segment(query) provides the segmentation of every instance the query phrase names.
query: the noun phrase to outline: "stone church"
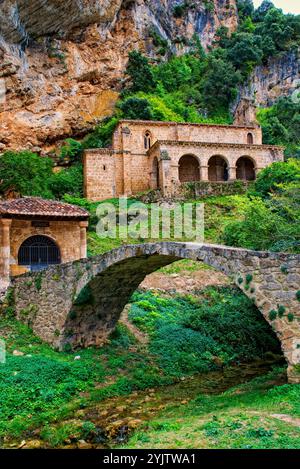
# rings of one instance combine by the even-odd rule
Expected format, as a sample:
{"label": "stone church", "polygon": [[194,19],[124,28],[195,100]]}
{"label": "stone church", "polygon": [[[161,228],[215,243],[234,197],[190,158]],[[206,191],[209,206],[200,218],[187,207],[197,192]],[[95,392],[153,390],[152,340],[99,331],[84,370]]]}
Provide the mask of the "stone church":
{"label": "stone church", "polygon": [[175,194],[182,183],[199,181],[226,182],[238,179],[250,181],[255,179],[258,172],[275,161],[282,161],[284,157],[282,147],[266,145],[262,145],[262,129],[257,125],[219,125],[127,120],[121,120],[118,125],[114,134],[111,148],[87,150],[84,155],[84,183],[85,197],[92,201],[98,201],[123,195],[128,196],[151,189],[160,189],[163,196],[171,196]]}

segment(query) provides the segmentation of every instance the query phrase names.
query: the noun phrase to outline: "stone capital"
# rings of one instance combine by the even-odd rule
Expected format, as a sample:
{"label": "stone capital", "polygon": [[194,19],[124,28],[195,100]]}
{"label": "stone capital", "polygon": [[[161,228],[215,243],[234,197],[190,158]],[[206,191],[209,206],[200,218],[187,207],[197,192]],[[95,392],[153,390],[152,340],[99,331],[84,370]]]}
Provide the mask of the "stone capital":
{"label": "stone capital", "polygon": [[1,218],[0,221],[1,225],[4,227],[10,227],[12,223],[12,219]]}
{"label": "stone capital", "polygon": [[79,224],[80,228],[87,228],[89,224],[89,222],[87,221],[80,221]]}

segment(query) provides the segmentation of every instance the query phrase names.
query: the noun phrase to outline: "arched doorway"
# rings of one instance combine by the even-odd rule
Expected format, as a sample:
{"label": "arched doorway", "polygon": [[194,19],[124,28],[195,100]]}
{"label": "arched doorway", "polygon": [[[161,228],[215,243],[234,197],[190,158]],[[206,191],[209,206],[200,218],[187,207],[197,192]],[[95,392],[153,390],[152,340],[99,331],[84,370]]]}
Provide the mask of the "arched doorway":
{"label": "arched doorway", "polygon": [[151,187],[152,189],[156,189],[159,188],[159,166],[157,157],[154,157],[152,164],[151,181]]}
{"label": "arched doorway", "polygon": [[208,177],[209,181],[227,181],[228,179],[228,166],[226,160],[221,156],[216,155],[218,156],[213,156],[209,159],[208,164]]}
{"label": "arched doorway", "polygon": [[192,155],[185,155],[180,158],[179,163],[179,179],[181,183],[188,182],[197,181],[201,180],[200,179],[199,163],[196,157]]}
{"label": "arched doorway", "polygon": [[61,263],[61,258],[60,251],[58,247],[54,241],[49,237],[40,235],[36,235],[28,238],[23,242],[19,250],[18,255],[18,264],[20,265],[29,267],[31,271],[37,271],[46,268],[50,265],[59,264]]}
{"label": "arched doorway", "polygon": [[249,180],[247,181],[255,180],[256,176],[255,173],[255,169],[253,161],[250,158],[246,157],[241,157],[237,160],[236,167],[236,178],[242,180]]}

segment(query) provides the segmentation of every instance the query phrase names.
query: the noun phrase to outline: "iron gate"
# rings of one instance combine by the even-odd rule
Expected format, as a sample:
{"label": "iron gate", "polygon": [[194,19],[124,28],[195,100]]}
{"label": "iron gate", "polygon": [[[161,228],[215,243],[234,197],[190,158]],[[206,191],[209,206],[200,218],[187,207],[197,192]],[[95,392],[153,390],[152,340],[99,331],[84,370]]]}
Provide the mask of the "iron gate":
{"label": "iron gate", "polygon": [[40,270],[45,268],[49,265],[53,265],[58,264],[61,262],[60,252],[58,247],[53,240],[45,236],[32,236],[24,241],[19,250],[18,259],[18,264],[21,265],[30,267],[31,270]]}

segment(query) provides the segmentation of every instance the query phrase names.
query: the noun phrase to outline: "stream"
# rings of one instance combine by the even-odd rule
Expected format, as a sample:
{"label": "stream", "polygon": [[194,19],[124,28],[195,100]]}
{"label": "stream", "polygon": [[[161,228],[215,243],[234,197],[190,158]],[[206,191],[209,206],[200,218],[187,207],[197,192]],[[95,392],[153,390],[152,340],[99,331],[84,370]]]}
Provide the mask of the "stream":
{"label": "stream", "polygon": [[[134,392],[129,395],[106,399],[99,403],[76,412],[75,417],[93,422],[96,426],[96,430],[93,435],[88,441],[91,448],[110,448],[126,442],[130,434],[142,424],[159,416],[165,409],[180,405],[185,405],[200,394],[220,394],[230,388],[246,382],[269,372],[274,365],[283,365],[283,360],[260,360],[252,363],[236,365],[222,370],[204,373],[185,378],[171,385]],[[282,375],[274,385],[286,383],[286,378]],[[69,448],[80,447],[70,443]]]}

